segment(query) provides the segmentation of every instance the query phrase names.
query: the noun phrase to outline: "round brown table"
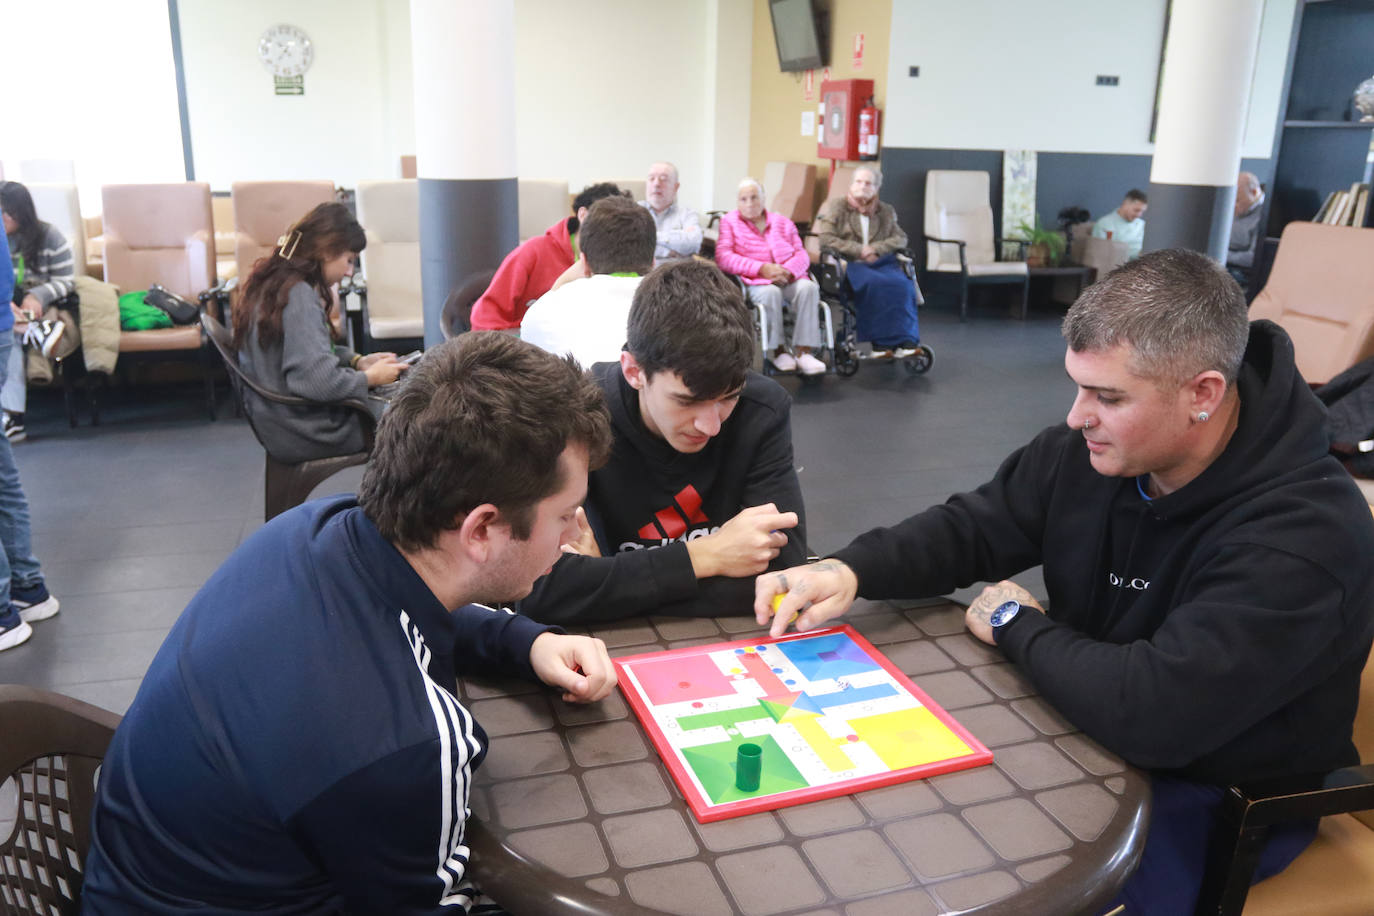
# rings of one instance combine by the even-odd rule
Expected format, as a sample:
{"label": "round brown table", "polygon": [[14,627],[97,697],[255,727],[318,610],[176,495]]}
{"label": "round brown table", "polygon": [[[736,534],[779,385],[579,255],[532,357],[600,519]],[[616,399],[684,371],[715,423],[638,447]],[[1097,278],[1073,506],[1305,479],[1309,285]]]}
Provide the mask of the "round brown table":
{"label": "round brown table", "polygon": [[[1100,913],[1139,860],[1149,816],[1148,779],[1066,723],[1001,653],[966,634],[962,607],[948,602],[898,604],[860,601],[843,618],[994,752],[994,764],[880,789],[707,824],[698,824],[619,690],[592,707],[566,704],[543,686],[519,681],[466,679],[458,684],[461,698],[492,739],[488,756],[474,779],[468,833],[474,882],[516,916],[665,913],[701,916],[792,914],[811,916],[920,916],[939,913],[1022,914]],[[590,627],[615,656],[748,638],[763,633],[750,616],[703,619],[654,617]]]}

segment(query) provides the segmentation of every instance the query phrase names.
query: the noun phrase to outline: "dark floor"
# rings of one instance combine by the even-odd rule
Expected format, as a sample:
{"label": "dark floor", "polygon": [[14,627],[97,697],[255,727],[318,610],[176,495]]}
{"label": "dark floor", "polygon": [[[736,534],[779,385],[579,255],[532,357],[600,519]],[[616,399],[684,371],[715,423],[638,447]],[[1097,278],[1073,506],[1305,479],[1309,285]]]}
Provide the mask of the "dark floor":
{"label": "dark floor", "polygon": [[[0,681],[48,687],[123,713],[166,632],[199,585],[262,520],[263,452],[242,419],[207,420],[198,385],[154,391],[155,399],[113,391],[107,399],[100,426],[68,429],[56,392],[35,392],[28,415],[29,440],[14,447],[32,512],[35,551],[62,609],[57,617],[37,624],[31,641],[0,654]],[[813,551],[832,551],[871,526],[893,522],[988,478],[1009,451],[1066,414],[1073,391],[1063,369],[1057,312],[1033,310],[1027,323],[1010,319],[990,305],[963,325],[948,311],[922,309],[923,340],[937,351],[934,367],[926,376],[910,376],[900,365],[866,365],[852,379],[783,380],[794,396],[794,441]],[[323,484],[320,494],[356,488],[362,469],[352,469]],[[1018,578],[1036,593],[1044,591],[1037,570]]]}

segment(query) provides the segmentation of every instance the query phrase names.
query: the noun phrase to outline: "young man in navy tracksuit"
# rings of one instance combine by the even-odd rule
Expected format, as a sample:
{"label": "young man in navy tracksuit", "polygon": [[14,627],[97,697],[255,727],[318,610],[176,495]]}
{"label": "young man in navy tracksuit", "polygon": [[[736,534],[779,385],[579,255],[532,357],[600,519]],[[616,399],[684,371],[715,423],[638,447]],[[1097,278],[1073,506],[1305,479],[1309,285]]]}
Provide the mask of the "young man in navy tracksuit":
{"label": "young man in navy tracksuit", "polygon": [[487,671],[541,679],[575,703],[599,700],[615,687],[615,672],[600,640],[569,635],[488,606],[523,597],[576,531],[575,512],[585,496],[587,469],[603,462],[611,436],[599,393],[575,365],[502,333],[469,334],[430,350],[383,419],[359,496],[317,500],[280,515],[247,540],[204,585],[172,628],[112,742],[102,768],[83,895],[84,912],[166,914],[197,912],[442,914],[466,912],[473,899],[464,836],[470,782],[488,744],[480,725],[453,694],[457,676]]}
{"label": "young man in navy tracksuit", "polygon": [[520,612],[539,620],[559,623],[617,619],[647,614],[702,616],[749,612],[755,574],[805,561],[806,553],[802,498],[792,451],[789,394],[775,382],[749,370],[758,348],[751,317],[737,286],[711,263],[689,259],[660,266],[639,283],[628,320],[627,343],[619,362],[597,364],[591,371],[610,411],[615,440],[609,461],[590,476],[584,535],[520,605]]}

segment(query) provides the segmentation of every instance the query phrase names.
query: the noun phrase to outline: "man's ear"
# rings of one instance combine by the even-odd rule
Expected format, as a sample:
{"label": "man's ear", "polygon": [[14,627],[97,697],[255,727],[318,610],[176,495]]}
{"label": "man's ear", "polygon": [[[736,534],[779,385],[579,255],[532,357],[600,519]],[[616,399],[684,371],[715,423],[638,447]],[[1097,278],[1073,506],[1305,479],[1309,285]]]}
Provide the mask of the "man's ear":
{"label": "man's ear", "polygon": [[1215,370],[1207,370],[1194,377],[1190,384],[1191,412],[1195,414],[1199,411],[1204,411],[1215,416],[1225,396],[1228,387],[1221,373]]}
{"label": "man's ear", "polygon": [[627,351],[622,351],[620,355],[620,361],[624,378],[635,390],[643,390],[647,380],[642,368],[638,364],[633,355]]}
{"label": "man's ear", "polygon": [[481,504],[467,513],[457,531],[459,551],[470,561],[476,563],[486,563],[492,556],[493,548],[500,542],[509,538],[509,526],[502,520],[498,509],[492,504]]}

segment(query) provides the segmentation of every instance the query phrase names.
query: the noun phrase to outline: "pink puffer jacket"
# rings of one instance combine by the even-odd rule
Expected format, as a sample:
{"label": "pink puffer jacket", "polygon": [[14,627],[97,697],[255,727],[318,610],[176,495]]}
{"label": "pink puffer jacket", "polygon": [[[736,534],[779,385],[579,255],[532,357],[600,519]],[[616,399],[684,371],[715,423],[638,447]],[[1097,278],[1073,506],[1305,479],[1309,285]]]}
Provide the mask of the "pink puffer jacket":
{"label": "pink puffer jacket", "polygon": [[759,271],[764,264],[773,263],[783,266],[797,278],[806,278],[810,262],[795,225],[791,220],[777,213],[765,212],[766,230],[762,235],[750,221],[744,219],[737,209],[722,217],[715,253],[716,262],[724,272],[737,275],[750,285],[765,285],[772,282],[760,276]]}

